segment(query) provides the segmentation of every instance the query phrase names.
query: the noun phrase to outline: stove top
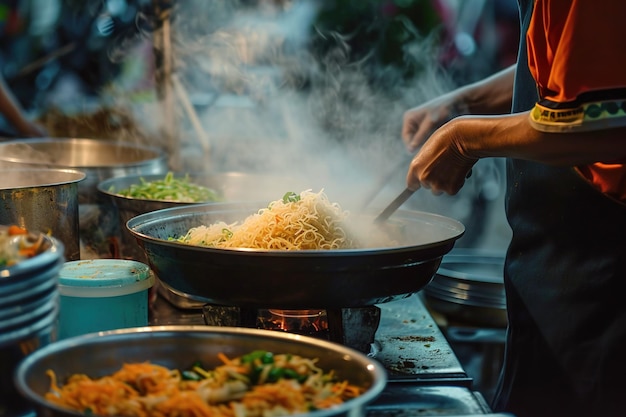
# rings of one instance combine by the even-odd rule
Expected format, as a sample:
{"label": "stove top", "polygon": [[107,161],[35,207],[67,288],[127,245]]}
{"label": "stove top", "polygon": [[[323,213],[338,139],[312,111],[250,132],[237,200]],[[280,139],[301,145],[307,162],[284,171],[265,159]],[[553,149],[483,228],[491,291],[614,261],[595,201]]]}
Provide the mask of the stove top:
{"label": "stove top", "polygon": [[[367,410],[367,417],[427,416],[431,415],[446,416],[495,415],[491,411],[481,394],[472,390],[472,379],[466,373],[445,337],[418,295],[413,295],[404,299],[378,305],[380,312],[380,322],[369,355],[382,363],[388,373],[388,386],[381,395]],[[196,309],[182,310],[162,299],[157,299],[151,314],[151,325],[169,325],[173,324],[190,325],[206,325],[201,310]]]}

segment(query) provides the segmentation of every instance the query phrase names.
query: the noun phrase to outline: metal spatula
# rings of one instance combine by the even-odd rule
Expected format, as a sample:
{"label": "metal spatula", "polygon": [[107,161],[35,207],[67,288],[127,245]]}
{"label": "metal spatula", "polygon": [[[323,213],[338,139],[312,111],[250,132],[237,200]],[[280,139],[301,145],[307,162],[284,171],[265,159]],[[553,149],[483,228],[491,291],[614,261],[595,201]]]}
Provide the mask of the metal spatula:
{"label": "metal spatula", "polygon": [[380,223],[385,221],[403,204],[413,195],[414,191],[407,188],[399,194],[374,220],[375,223]]}
{"label": "metal spatula", "polygon": [[408,167],[413,156],[407,155],[409,156],[402,157],[396,164],[392,165],[392,168],[388,171],[376,182],[367,196],[363,200],[361,204],[361,208],[366,208],[375,198],[382,190],[385,186],[401,169],[405,171]]}
{"label": "metal spatula", "polygon": [[[403,204],[413,195],[414,191],[406,188],[374,219],[374,223],[380,223],[385,221]],[[472,169],[466,174],[466,178],[470,178],[472,174]]]}

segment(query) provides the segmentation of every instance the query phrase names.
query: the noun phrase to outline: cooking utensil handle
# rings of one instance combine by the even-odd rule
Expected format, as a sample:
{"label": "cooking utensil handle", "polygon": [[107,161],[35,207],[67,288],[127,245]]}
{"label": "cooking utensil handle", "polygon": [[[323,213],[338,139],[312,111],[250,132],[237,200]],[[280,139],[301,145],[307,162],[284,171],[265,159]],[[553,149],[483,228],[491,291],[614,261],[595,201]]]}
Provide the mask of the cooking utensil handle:
{"label": "cooking utensil handle", "polygon": [[410,162],[413,156],[409,155],[409,156],[401,158],[385,175],[380,178],[366,197],[362,200],[361,207],[364,209],[369,205],[380,192],[389,181],[398,173],[400,169],[408,168]]}
{"label": "cooking utensil handle", "polygon": [[397,209],[413,195],[414,191],[406,188],[375,218],[374,223],[380,223],[386,221]]}

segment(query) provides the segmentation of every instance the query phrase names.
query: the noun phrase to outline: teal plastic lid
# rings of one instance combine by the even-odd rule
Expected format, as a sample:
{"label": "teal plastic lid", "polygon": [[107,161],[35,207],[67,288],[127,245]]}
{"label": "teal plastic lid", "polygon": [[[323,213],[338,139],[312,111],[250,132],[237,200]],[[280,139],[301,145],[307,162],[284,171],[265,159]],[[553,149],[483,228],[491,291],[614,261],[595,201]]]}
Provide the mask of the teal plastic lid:
{"label": "teal plastic lid", "polygon": [[112,297],[130,294],[145,290],[153,286],[155,279],[148,265],[137,261],[113,259],[92,259],[66,262],[59,273],[59,291],[62,296],[83,297]]}

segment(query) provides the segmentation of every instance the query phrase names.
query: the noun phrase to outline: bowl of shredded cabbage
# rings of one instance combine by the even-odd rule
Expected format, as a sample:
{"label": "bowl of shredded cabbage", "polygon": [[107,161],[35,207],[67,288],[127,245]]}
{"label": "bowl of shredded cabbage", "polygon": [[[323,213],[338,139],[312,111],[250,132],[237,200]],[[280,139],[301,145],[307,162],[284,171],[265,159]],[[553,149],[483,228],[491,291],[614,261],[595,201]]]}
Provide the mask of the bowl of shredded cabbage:
{"label": "bowl of shredded cabbage", "polygon": [[134,238],[128,234],[125,225],[128,220],[137,215],[161,209],[192,204],[216,202],[223,200],[222,194],[219,190],[217,182],[209,176],[200,174],[180,173],[170,171],[165,174],[158,174],[144,175],[136,174],[110,178],[99,183],[97,187],[98,191],[107,198],[117,210],[122,234],[122,240],[120,250],[122,256],[144,262],[146,261],[145,256],[136,243]]}
{"label": "bowl of shredded cabbage", "polygon": [[55,416],[145,416],[158,415],[239,417],[296,415],[315,417],[342,415],[365,415],[364,408],[382,392],[387,380],[384,368],[375,360],[353,349],[319,339],[287,333],[256,329],[202,326],[157,326],[112,331],[75,337],[53,343],[33,353],[19,364],[15,374],[15,383],[20,393],[33,404],[40,415]]}

